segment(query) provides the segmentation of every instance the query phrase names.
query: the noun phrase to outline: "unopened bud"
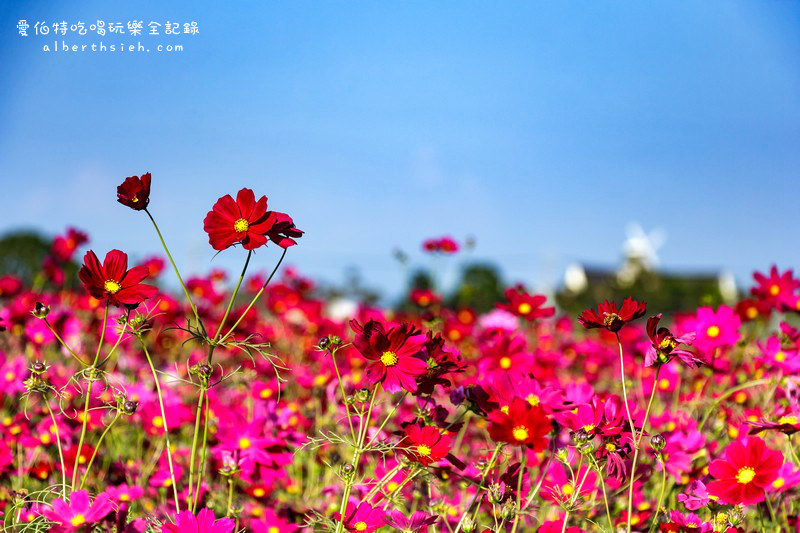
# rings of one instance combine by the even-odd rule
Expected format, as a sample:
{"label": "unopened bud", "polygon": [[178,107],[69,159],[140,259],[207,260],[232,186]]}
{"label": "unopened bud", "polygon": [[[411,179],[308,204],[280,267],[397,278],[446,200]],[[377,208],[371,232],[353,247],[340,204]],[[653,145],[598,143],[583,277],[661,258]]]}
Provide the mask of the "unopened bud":
{"label": "unopened bud", "polygon": [[37,318],[42,319],[46,318],[50,311],[50,307],[42,302],[36,302],[32,315]]}
{"label": "unopened bud", "polygon": [[656,434],[651,437],[650,441],[653,448],[657,453],[663,450],[666,444],[666,440],[664,436],[660,434]]}

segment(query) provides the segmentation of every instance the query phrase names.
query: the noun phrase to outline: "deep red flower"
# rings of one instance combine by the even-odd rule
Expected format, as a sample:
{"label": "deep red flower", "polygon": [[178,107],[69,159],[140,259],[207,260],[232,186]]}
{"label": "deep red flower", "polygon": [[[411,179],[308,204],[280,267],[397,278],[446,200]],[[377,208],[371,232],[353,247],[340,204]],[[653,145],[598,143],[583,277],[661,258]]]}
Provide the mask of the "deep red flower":
{"label": "deep red flower", "polygon": [[495,410],[489,414],[490,424],[488,430],[491,438],[496,442],[502,442],[519,445],[526,445],[536,451],[544,449],[547,445],[547,436],[552,430],[552,422],[542,407],[538,405],[533,406],[523,400],[515,398],[507,410]]}
{"label": "deep red flower", "polygon": [[666,327],[659,328],[658,324],[663,315],[659,314],[648,318],[646,330],[651,343],[647,350],[645,357],[645,366],[649,367],[657,363],[664,364],[670,361],[674,357],[678,357],[685,365],[700,367],[705,361],[700,355],[681,347],[680,345],[690,346],[696,338],[696,333],[690,333],[676,338]]}
{"label": "deep red flower", "polygon": [[753,276],[758,285],[751,289],[751,293],[760,300],[765,302],[770,306],[780,310],[789,309],[794,310],[797,302],[796,290],[800,287],[800,280],[793,278],[793,271],[790,269],[782,273],[780,273],[774,264],[771,268],[768,276],[756,271]]}
{"label": "deep red flower", "polygon": [[405,324],[391,328],[387,331],[383,324],[375,320],[370,320],[363,326],[353,319],[350,323],[352,329],[357,333],[353,343],[357,350],[366,358],[371,361],[366,368],[367,378],[373,383],[382,383],[387,392],[395,392],[403,389],[413,393],[417,390],[416,378],[426,373],[428,368],[427,363],[418,357],[427,338],[409,324]]}
{"label": "deep red flower", "polygon": [[146,208],[149,203],[151,180],[151,173],[144,173],[141,177],[135,176],[127,177],[122,184],[117,187],[118,202],[135,210],[142,210]]}
{"label": "deep red flower", "polygon": [[531,321],[541,318],[548,318],[555,314],[555,307],[542,307],[546,301],[546,297],[542,295],[531,295],[521,289],[510,288],[505,291],[505,296],[510,302],[497,304],[498,308],[505,310],[517,316],[525,319]]}
{"label": "deep red flower", "polygon": [[88,237],[85,233],[73,228],[68,228],[66,234],[57,236],[54,239],[51,248],[51,254],[57,261],[62,263],[71,260],[77,248],[88,241]]}
{"label": "deep red flower", "polygon": [[405,435],[398,447],[401,453],[407,457],[411,461],[426,466],[437,462],[441,460],[449,453],[451,444],[451,437],[446,433],[442,433],[440,429],[434,426],[420,426],[416,424],[410,424],[404,428]]}
{"label": "deep red flower", "polygon": [[589,309],[584,310],[578,318],[579,323],[587,329],[600,328],[604,328],[612,332],[617,332],[627,323],[642,317],[646,311],[646,302],[638,302],[629,296],[624,301],[619,310],[615,302],[605,301],[598,306],[597,310]]}
{"label": "deep red flower", "polygon": [[127,270],[128,259],[127,254],[118,250],[111,250],[105,257],[102,265],[93,251],[89,250],[84,257],[84,263],[79,272],[79,277],[88,293],[98,300],[107,300],[114,305],[137,305],[147,299],[156,295],[158,291],[156,287],[141,283],[148,276],[149,272],[147,266],[137,266]]}
{"label": "deep red flower", "polygon": [[709,493],[718,497],[720,502],[733,505],[740,504],[755,504],[764,500],[764,492],[777,477],[784,458],[780,451],[769,449],[761,438],[754,437],[749,437],[733,442],[726,447],[723,458],[715,459],[709,466],[709,472],[716,480],[706,485]]}
{"label": "deep red flower", "polygon": [[235,200],[229,195],[222,196],[215,204],[204,220],[204,230],[209,234],[209,242],[215,250],[223,250],[239,242],[245,249],[252,250],[265,245],[268,239],[285,248],[296,244],[293,238],[299,238],[303,232],[295,228],[292,219],[284,213],[267,211],[267,196],[262,196],[257,202],[252,190],[245,188],[239,191]]}

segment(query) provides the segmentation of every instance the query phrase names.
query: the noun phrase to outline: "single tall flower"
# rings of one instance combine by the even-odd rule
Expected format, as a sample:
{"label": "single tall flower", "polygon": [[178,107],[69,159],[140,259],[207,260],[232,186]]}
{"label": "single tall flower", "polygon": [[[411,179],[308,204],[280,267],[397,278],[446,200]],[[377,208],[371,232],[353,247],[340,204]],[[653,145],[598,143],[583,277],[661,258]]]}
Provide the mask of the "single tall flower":
{"label": "single tall flower", "polygon": [[540,405],[531,405],[526,401],[516,398],[509,407],[507,413],[498,409],[489,414],[490,425],[488,429],[491,438],[496,442],[503,442],[518,445],[525,445],[538,452],[547,446],[547,436],[553,429],[551,420]]}
{"label": "single tall flower", "polygon": [[112,505],[107,494],[101,494],[96,497],[94,502],[90,502],[88,492],[83,490],[72,492],[69,503],[59,498],[53,501],[52,507],[44,509],[42,514],[49,520],[59,525],[53,531],[78,531],[89,525],[97,523],[107,516],[112,510]]}
{"label": "single tall flower", "polygon": [[137,305],[147,299],[156,295],[158,291],[156,287],[141,283],[144,279],[148,277],[149,271],[146,266],[137,266],[127,270],[128,260],[127,254],[118,250],[111,250],[105,257],[103,264],[99,263],[98,256],[90,249],[84,256],[84,263],[78,274],[85,288],[90,295],[99,300],[107,300],[114,305]]}
{"label": "single tall flower", "polygon": [[674,336],[669,329],[663,327],[659,328],[658,324],[663,315],[659,314],[648,318],[646,330],[651,343],[646,352],[645,359],[645,366],[648,367],[657,363],[664,364],[670,361],[673,357],[677,357],[685,364],[691,366],[701,366],[705,361],[701,356],[686,349],[680,347],[680,345],[690,346],[694,341],[696,336],[694,332],[678,337]]}
{"label": "single tall flower", "polygon": [[129,177],[124,180],[122,184],[117,187],[118,202],[135,210],[143,210],[148,206],[150,193],[151,177],[151,173],[144,173],[141,177],[135,176]]}
{"label": "single tall flower", "polygon": [[796,290],[800,287],[800,281],[794,278],[792,269],[780,273],[774,264],[770,270],[769,275],[765,275],[759,272],[755,272],[753,276],[758,286],[752,288],[751,292],[755,297],[764,302],[771,307],[781,310],[790,309],[794,310],[797,302]]}
{"label": "single tall flower", "polygon": [[434,426],[420,426],[416,424],[410,424],[404,428],[405,438],[401,441],[398,450],[411,461],[426,466],[437,462],[441,460],[449,453],[451,444],[451,439],[448,434],[442,433],[440,429]]}
{"label": "single tall flower", "polygon": [[548,318],[555,314],[555,307],[543,307],[546,301],[546,297],[542,295],[531,295],[524,291],[512,288],[505,291],[505,297],[509,300],[508,304],[502,303],[497,305],[498,308],[503,309],[517,316],[525,319],[531,321],[541,318]]}
{"label": "single tall flower", "polygon": [[204,219],[204,230],[209,234],[209,242],[215,250],[223,250],[237,243],[241,243],[246,250],[253,250],[266,244],[269,239],[284,248],[296,244],[292,237],[302,237],[302,231],[296,229],[291,217],[283,213],[267,211],[267,196],[262,196],[257,202],[251,189],[243,188],[238,193],[235,201],[230,195],[221,196]]}
{"label": "single tall flower", "polygon": [[235,527],[235,521],[229,518],[221,518],[217,520],[212,510],[207,508],[200,511],[196,517],[190,510],[183,511],[177,515],[175,524],[165,523],[161,532],[178,533],[231,533]]}
{"label": "single tall flower", "polygon": [[624,301],[619,310],[615,302],[605,301],[598,306],[597,310],[589,309],[584,310],[578,318],[578,322],[587,329],[600,328],[604,328],[612,332],[617,332],[626,324],[643,316],[646,311],[646,302],[638,302],[629,296]]}
{"label": "single tall flower", "polygon": [[707,489],[710,494],[717,496],[720,502],[733,505],[740,504],[755,504],[764,500],[764,492],[777,477],[784,458],[780,451],[769,449],[761,438],[754,437],[749,437],[733,442],[726,447],[723,458],[715,459],[709,466],[709,472],[716,480],[707,485]]}
{"label": "single tall flower", "polygon": [[387,392],[396,392],[403,389],[414,393],[417,388],[416,378],[426,373],[428,367],[425,361],[418,357],[426,341],[426,337],[408,323],[391,328],[387,331],[382,323],[372,319],[363,325],[354,320],[350,323],[352,329],[357,333],[353,343],[357,350],[367,359],[371,361],[366,369],[368,379],[373,383],[382,383]]}

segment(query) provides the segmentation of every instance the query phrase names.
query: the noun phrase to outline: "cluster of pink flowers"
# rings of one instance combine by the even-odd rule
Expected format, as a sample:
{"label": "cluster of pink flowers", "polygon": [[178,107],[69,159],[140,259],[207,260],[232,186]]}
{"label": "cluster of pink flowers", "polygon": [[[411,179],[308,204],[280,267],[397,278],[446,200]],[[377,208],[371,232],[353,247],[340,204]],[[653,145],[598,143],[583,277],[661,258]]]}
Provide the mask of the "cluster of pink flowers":
{"label": "cluster of pink flowers", "polygon": [[[280,262],[303,235],[288,214],[268,210],[267,198],[245,189],[217,200],[203,222],[212,249],[242,255],[242,276],[230,279],[220,270],[183,278],[155,221],[152,175],[127,177],[117,190],[117,200],[152,228],[164,254],[136,262],[117,249],[100,257],[86,247],[89,236],[72,228],[57,238],[34,281],[7,275],[0,277],[0,504],[4,528],[67,531],[263,532],[324,531],[478,532],[709,531],[797,530],[800,525],[800,462],[794,435],[800,431],[800,280],[773,267],[768,274],[755,273],[752,291],[738,302],[665,316],[635,298],[602,302],[574,317],[559,311],[548,298],[514,285],[489,313],[450,305],[436,289],[415,289],[403,311],[362,304],[345,318],[310,280]],[[452,238],[426,240],[424,250],[450,254],[459,250]],[[79,253],[85,253],[77,282],[65,274]],[[277,265],[265,262],[254,249],[275,249]],[[181,291],[168,291],[165,274],[173,270]]]}

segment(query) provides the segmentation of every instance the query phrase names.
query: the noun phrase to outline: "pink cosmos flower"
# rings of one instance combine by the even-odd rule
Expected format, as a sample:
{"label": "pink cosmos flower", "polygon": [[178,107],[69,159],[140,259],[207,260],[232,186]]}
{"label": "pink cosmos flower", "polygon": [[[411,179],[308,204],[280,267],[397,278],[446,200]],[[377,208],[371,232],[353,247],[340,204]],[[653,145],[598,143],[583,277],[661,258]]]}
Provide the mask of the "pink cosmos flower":
{"label": "pink cosmos flower", "polygon": [[191,512],[187,510],[182,512],[177,515],[175,524],[165,523],[162,529],[162,533],[231,533],[235,527],[235,521],[229,518],[222,518],[217,520],[212,510],[206,508],[200,511],[196,516]]}
{"label": "pink cosmos flower", "polygon": [[705,484],[696,480],[691,482],[685,492],[677,496],[677,501],[683,503],[687,510],[694,511],[706,506],[710,500]]}
{"label": "pink cosmos flower", "polygon": [[716,480],[709,483],[707,487],[710,494],[717,496],[721,503],[732,504],[754,504],[764,501],[764,492],[774,481],[778,476],[779,469],[783,463],[783,456],[780,451],[769,449],[761,438],[753,437],[748,437],[739,441],[735,441],[726,447],[723,458],[715,459],[709,466],[709,472]]}
{"label": "pink cosmos flower", "polygon": [[56,499],[50,508],[45,508],[42,514],[49,520],[58,525],[51,530],[56,531],[77,531],[88,525],[98,523],[112,511],[112,505],[107,494],[99,494],[92,503],[86,490],[72,492],[69,503],[60,498]]}
{"label": "pink cosmos flower", "polygon": [[800,280],[794,279],[792,269],[780,273],[774,264],[770,270],[769,275],[765,275],[759,272],[755,272],[753,276],[758,286],[752,288],[751,292],[755,297],[764,302],[771,307],[779,310],[794,309],[798,301],[796,291],[800,286]]}
{"label": "pink cosmos flower", "polygon": [[715,311],[710,307],[698,307],[693,323],[696,334],[695,346],[702,351],[710,353],[714,349],[725,346],[734,346],[740,338],[739,328],[741,327],[741,320],[733,308],[723,305]]}
{"label": "pink cosmos flower", "polygon": [[[348,503],[345,513],[344,522],[344,527],[348,532],[357,533],[371,533],[385,525],[385,513],[379,507],[373,507],[367,503],[361,503],[357,507],[352,503]],[[333,515],[337,521],[341,519],[341,514],[337,512]]]}

